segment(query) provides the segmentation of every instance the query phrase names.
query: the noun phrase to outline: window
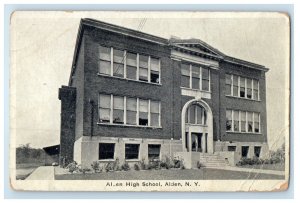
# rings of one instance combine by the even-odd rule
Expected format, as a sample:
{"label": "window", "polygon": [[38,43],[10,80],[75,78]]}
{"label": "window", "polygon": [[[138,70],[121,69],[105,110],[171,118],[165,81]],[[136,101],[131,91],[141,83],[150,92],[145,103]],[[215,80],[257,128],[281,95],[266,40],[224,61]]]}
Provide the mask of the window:
{"label": "window", "polygon": [[248,132],[253,132],[253,113],[247,112],[247,116],[248,126]]}
{"label": "window", "polygon": [[236,146],[228,146],[228,151],[236,151]]}
{"label": "window", "polygon": [[241,150],[242,148],[242,157],[244,158],[248,157],[249,146],[242,146]]}
{"label": "window", "polygon": [[98,49],[99,49],[99,73],[102,75],[106,75],[133,80],[142,81],[152,83],[160,83],[160,59],[153,57],[136,53],[127,52],[126,50],[120,50],[113,48],[105,47],[100,45]]}
{"label": "window", "polygon": [[126,56],[126,70],[127,78],[130,79],[136,80],[137,78],[137,54],[129,53],[127,53]]}
{"label": "window", "polygon": [[125,159],[138,159],[139,155],[139,144],[125,144]]}
{"label": "window", "polygon": [[122,124],[124,124],[124,97],[114,96],[113,99],[113,123]]}
{"label": "window", "polygon": [[111,74],[110,69],[111,71],[111,48],[100,46],[99,47],[99,59],[100,57],[99,64],[99,72],[106,75],[110,75]]}
{"label": "window", "polygon": [[233,113],[234,125],[234,130],[235,132],[239,132],[239,111],[235,111],[234,109]]}
{"label": "window", "polygon": [[192,89],[200,89],[200,67],[194,66],[192,66]]}
{"label": "window", "polygon": [[186,116],[186,122],[192,124],[198,124],[202,125],[206,124],[206,113],[205,109],[201,106],[196,104],[193,104],[188,108]]}
{"label": "window", "polygon": [[232,110],[226,110],[226,130],[228,131],[232,131]]}
{"label": "window", "polygon": [[254,156],[258,158],[260,157],[261,149],[261,147],[259,146],[254,146]]}
{"label": "window", "polygon": [[98,101],[99,109],[99,123],[110,123],[119,124],[147,126],[160,127],[161,125],[161,112],[160,101],[147,100],[136,98],[127,97],[101,94],[99,94],[99,103]]}
{"label": "window", "polygon": [[190,66],[186,64],[182,64],[181,67],[181,86],[184,87],[189,88],[190,86]]}
{"label": "window", "polygon": [[148,159],[151,160],[159,159],[160,157],[160,151],[161,145],[155,144],[149,144],[148,147]]}
{"label": "window", "polygon": [[207,91],[209,91],[209,76],[210,72],[209,74],[209,69],[207,68],[202,67],[202,90]]}
{"label": "window", "polygon": [[153,83],[159,83],[159,59],[153,58],[151,58],[150,69],[151,69],[150,76],[150,81]]}
{"label": "window", "polygon": [[252,80],[247,78],[246,80],[247,82],[247,97],[248,99],[252,99]]}
{"label": "window", "polygon": [[254,79],[251,79],[235,75],[226,74],[225,76],[225,80],[226,88],[225,86],[226,95],[229,96],[233,96],[243,98],[251,99],[255,100],[259,100],[259,81]]}
{"label": "window", "polygon": [[139,56],[139,80],[142,81],[148,81],[148,58],[149,58],[148,56],[140,55]]}
{"label": "window", "polygon": [[182,63],[184,64],[181,64],[181,87],[189,88],[194,89],[206,91],[210,91],[210,71],[208,68],[202,67],[196,65],[192,65],[186,64]]}
{"label": "window", "polygon": [[241,132],[246,132],[246,112],[244,111],[240,111],[241,123]]}
{"label": "window", "polygon": [[100,122],[103,123],[109,123],[110,121],[110,117],[111,101],[111,95],[107,95],[101,94],[99,96],[99,108]]}
{"label": "window", "polygon": [[226,85],[225,89],[226,87],[226,95],[231,95],[231,91],[232,81],[231,75],[227,74],[226,73],[225,79]]}
{"label": "window", "polygon": [[239,90],[238,84],[239,86],[238,77],[239,76],[233,75],[233,96],[239,96],[239,91],[238,88]]}
{"label": "window", "polygon": [[245,81],[246,81],[244,77],[240,77],[240,97],[245,98]]}
{"label": "window", "polygon": [[146,126],[148,126],[148,100],[144,100],[140,99],[139,102],[139,125]]}
{"label": "window", "polygon": [[160,105],[158,101],[150,101],[150,116],[151,126],[160,126],[159,122],[160,112],[159,107],[160,109]]}
{"label": "window", "polygon": [[258,88],[259,90],[259,85],[257,80],[253,80],[253,99],[255,100],[259,100],[259,91]]}
{"label": "window", "polygon": [[113,49],[113,76],[122,77],[124,77],[124,60],[125,56],[124,55],[124,51],[119,50],[115,49]]}
{"label": "window", "polygon": [[126,107],[127,110],[126,115],[126,123],[132,125],[136,125],[137,123],[137,117],[136,119],[137,113],[137,99],[135,98],[127,98]]}
{"label": "window", "polygon": [[115,144],[113,143],[100,143],[99,146],[99,160],[108,159],[114,159],[114,154]]}
{"label": "window", "polygon": [[260,124],[259,119],[259,114],[258,113],[254,113],[254,131],[255,133],[259,133],[260,131],[260,127],[259,122]]}
{"label": "window", "polygon": [[[260,133],[260,114],[255,112],[250,112],[234,110],[226,110],[226,131],[231,132],[253,133]],[[233,118],[233,122],[232,120]]]}

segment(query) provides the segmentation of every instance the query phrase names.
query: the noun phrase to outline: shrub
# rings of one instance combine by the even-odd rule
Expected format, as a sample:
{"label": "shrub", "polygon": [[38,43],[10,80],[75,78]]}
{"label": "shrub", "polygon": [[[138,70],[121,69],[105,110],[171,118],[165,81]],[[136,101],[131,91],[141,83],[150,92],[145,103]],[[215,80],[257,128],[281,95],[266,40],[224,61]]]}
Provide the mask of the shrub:
{"label": "shrub", "polygon": [[143,157],[142,161],[139,162],[141,170],[146,170],[148,168],[146,164],[145,165],[145,160]]}
{"label": "shrub", "polygon": [[113,170],[116,171],[120,171],[121,169],[119,161],[119,158],[115,158],[117,159],[113,162]]}
{"label": "shrub", "polygon": [[91,166],[95,173],[100,172],[100,165],[98,161],[93,161],[93,164],[92,162]]}
{"label": "shrub", "polygon": [[197,168],[200,169],[204,166],[199,162],[201,161],[197,161]]}
{"label": "shrub", "polygon": [[181,164],[181,160],[175,159],[173,160],[174,164],[174,168],[180,168]]}
{"label": "shrub", "polygon": [[165,160],[166,165],[166,169],[169,169],[174,167],[173,161],[172,163],[169,157],[166,157],[166,162]]}
{"label": "shrub", "polygon": [[72,162],[66,166],[66,170],[67,168],[70,173],[74,173],[75,171],[75,173],[79,171],[79,168],[77,162],[74,161]]}
{"label": "shrub", "polygon": [[82,168],[84,169],[80,169],[80,173],[81,171],[84,175],[86,172],[90,172],[92,170],[88,168]]}
{"label": "shrub", "polygon": [[126,161],[121,167],[122,170],[126,171],[130,170],[130,169],[129,165]]}
{"label": "shrub", "polygon": [[139,164],[135,163],[134,166],[134,170],[139,171],[140,169],[140,168]]}
{"label": "shrub", "polygon": [[105,170],[106,172],[113,171],[114,171],[114,162],[110,162],[105,165]]}

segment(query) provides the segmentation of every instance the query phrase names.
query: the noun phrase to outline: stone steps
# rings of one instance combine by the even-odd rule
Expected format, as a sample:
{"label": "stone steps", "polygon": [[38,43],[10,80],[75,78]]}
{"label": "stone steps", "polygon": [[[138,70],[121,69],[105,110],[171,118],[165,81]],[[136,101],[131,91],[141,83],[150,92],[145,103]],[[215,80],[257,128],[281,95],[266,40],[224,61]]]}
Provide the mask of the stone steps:
{"label": "stone steps", "polygon": [[192,166],[196,168],[197,166],[197,162],[199,161],[202,166],[202,167],[217,168],[223,167],[227,166],[227,164],[224,159],[222,159],[219,155],[215,154],[202,154],[201,152],[200,156],[195,154],[196,155],[192,155]]}

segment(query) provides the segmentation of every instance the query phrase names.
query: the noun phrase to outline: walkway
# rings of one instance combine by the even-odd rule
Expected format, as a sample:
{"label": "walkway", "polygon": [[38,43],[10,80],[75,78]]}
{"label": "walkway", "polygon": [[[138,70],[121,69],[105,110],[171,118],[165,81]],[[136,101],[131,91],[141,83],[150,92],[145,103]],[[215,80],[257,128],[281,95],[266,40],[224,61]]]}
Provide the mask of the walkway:
{"label": "walkway", "polygon": [[36,169],[36,170],[31,173],[32,174],[25,179],[27,180],[54,180],[54,167],[52,166],[41,166]]}
{"label": "walkway", "polygon": [[[285,175],[285,171],[270,170],[262,169],[243,168],[237,167],[226,166],[224,167],[212,167],[210,168],[225,170],[236,171],[245,172],[258,173],[269,174],[276,175],[280,175],[284,176]],[[208,168],[210,167],[205,167]]]}

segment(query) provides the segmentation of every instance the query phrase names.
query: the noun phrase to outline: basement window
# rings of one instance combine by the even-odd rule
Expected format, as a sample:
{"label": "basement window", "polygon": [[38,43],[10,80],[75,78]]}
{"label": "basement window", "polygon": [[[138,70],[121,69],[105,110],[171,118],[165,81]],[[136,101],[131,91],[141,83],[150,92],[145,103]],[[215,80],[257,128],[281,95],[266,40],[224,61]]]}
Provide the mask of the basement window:
{"label": "basement window", "polygon": [[155,144],[149,144],[148,147],[148,158],[150,161],[154,160],[159,159],[160,155],[160,151],[161,145]]}
{"label": "basement window", "polygon": [[99,146],[99,160],[112,159],[114,159],[114,154],[115,144],[113,143],[100,143]]}
{"label": "basement window", "polygon": [[232,151],[235,152],[236,150],[236,146],[228,146],[228,151]]}
{"label": "basement window", "polygon": [[138,159],[139,155],[139,144],[125,144],[125,159]]}
{"label": "basement window", "polygon": [[247,158],[248,156],[249,146],[242,146],[241,150],[242,148],[242,158]]}
{"label": "basement window", "polygon": [[254,153],[255,157],[259,158],[260,156],[261,151],[261,147],[259,146],[255,146],[254,149]]}

